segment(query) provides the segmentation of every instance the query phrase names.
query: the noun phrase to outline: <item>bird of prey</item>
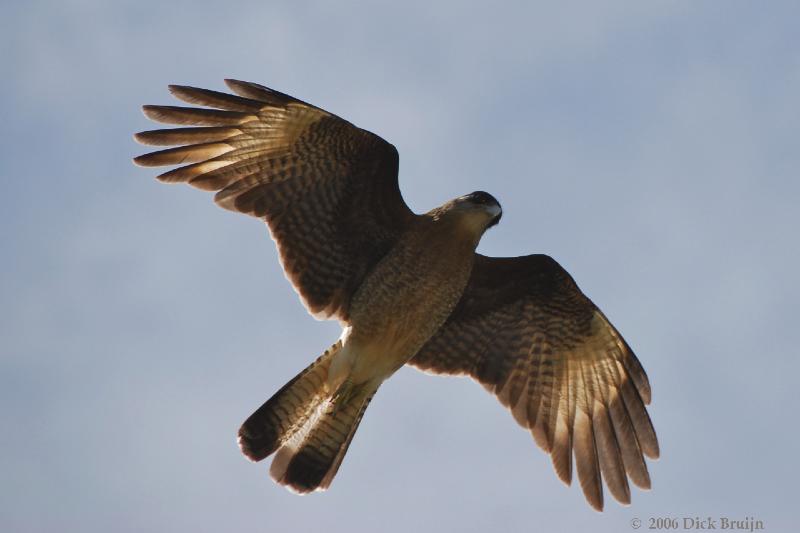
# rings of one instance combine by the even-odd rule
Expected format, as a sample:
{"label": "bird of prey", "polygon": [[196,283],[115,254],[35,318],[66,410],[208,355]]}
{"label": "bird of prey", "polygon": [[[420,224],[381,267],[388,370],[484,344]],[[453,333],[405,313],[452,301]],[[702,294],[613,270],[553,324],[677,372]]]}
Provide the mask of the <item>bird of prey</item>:
{"label": "bird of prey", "polygon": [[617,501],[630,503],[629,479],[642,489],[651,487],[644,456],[656,459],[660,448],[646,408],[651,396],[647,374],[622,336],[558,263],[547,255],[495,258],[474,252],[484,232],[501,221],[500,203],[487,192],[475,192],[454,199],[421,215],[411,211],[402,198],[398,184],[398,151],[389,142],[329,112],[253,82],[225,80],[235,95],[186,86],[169,86],[173,96],[196,107],[148,105],[142,108],[149,119],[181,127],[140,132],[134,138],[145,145],[172,146],[133,159],[140,166],[178,166],[158,176],[165,183],[185,183],[215,193],[217,205],[264,220],[278,249],[284,271],[308,310],[319,319],[337,319],[344,329],[338,341],[263,404],[242,424],[237,437],[242,453],[255,462],[275,454],[269,473],[277,482],[301,494],[330,487],[367,406],[382,383],[405,364],[433,374],[471,376],[495,396],[551,457],[558,476],[569,485],[574,462],[580,484],[590,505],[600,511],[603,505],[602,478]]}

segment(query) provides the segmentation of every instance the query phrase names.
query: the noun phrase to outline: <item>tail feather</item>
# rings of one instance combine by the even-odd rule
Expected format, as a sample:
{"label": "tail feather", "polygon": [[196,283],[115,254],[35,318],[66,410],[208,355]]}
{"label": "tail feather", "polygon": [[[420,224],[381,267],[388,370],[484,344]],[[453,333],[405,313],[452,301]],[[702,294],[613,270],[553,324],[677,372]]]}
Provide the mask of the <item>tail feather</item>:
{"label": "tail feather", "polygon": [[260,461],[277,451],[269,472],[275,481],[298,493],[305,493],[328,488],[339,468],[366,409],[380,384],[372,382],[352,385],[348,382],[337,390],[329,390],[327,379],[332,358],[341,347],[341,341],[337,343],[283,387],[247,419],[239,430],[239,444],[243,453],[252,461]]}
{"label": "tail feather", "polygon": [[376,385],[367,383],[357,387],[339,402],[327,401],[323,403],[316,419],[309,419],[310,427],[279,449],[270,469],[270,473],[274,480],[299,493],[306,493],[316,490],[323,490],[328,488],[339,468],[366,409],[377,389]]}
{"label": "tail feather", "polygon": [[289,440],[314,417],[320,407],[330,396],[326,383],[330,363],[334,353],[341,347],[341,342],[337,342],[313,363],[285,385],[247,419],[239,430],[238,439],[241,450],[250,460],[259,461],[269,456]]}

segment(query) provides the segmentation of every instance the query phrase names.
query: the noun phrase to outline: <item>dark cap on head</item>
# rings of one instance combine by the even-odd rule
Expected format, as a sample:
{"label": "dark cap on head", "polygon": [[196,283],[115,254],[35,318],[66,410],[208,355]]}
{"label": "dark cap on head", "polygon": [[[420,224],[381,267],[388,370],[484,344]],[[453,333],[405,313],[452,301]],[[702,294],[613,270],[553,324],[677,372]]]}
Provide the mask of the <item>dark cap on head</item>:
{"label": "dark cap on head", "polygon": [[494,204],[500,206],[499,202],[490,194],[484,191],[476,191],[469,194],[466,198],[473,203],[480,205],[490,205]]}
{"label": "dark cap on head", "polygon": [[487,227],[487,229],[499,223],[502,216],[502,208],[496,198],[484,191],[476,191],[464,197],[470,202],[477,205],[485,205],[489,206],[493,205],[499,207],[499,212],[491,221]]}

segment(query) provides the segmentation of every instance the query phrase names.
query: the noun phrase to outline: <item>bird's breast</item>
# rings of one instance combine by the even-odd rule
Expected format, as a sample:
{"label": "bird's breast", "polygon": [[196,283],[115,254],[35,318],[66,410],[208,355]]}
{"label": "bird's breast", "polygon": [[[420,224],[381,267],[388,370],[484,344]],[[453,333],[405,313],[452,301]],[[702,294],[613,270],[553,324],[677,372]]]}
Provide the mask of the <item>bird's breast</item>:
{"label": "bird's breast", "polygon": [[406,363],[443,324],[459,300],[468,280],[474,256],[474,243],[462,242],[451,235],[440,236],[433,232],[408,235],[400,241],[366,278],[352,300],[350,312],[350,332],[347,343],[351,345],[354,378],[360,379],[380,375],[385,378]]}

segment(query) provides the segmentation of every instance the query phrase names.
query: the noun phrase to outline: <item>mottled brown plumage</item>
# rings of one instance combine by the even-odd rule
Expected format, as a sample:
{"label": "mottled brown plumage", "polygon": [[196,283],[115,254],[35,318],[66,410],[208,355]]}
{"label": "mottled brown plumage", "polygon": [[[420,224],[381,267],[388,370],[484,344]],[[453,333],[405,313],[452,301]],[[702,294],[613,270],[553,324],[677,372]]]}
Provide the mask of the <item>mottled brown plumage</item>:
{"label": "mottled brown plumage", "polygon": [[265,219],[279,248],[283,268],[309,310],[317,317],[347,320],[349,299],[367,272],[389,251],[413,215],[401,198],[397,181],[398,152],[382,139],[335,116],[276,91],[250,83],[228,80],[227,85],[240,96],[181,86],[169,86],[172,93],[181,100],[220,109],[185,108],[170,106],[144,106],[147,117],[162,123],[211,127],[149,131],[136,134],[137,141],[152,145],[192,144],[143,155],[133,161],[142,166],[186,165],[157,176],[168,183],[185,182],[200,189],[218,191],[214,199],[221,207]]}
{"label": "mottled brown plumage", "polygon": [[592,302],[582,294],[573,280],[551,257],[540,255],[512,258],[493,258],[477,255],[470,280],[459,303],[445,324],[409,363],[419,369],[439,374],[468,375],[476,379],[508,407],[519,424],[530,429],[537,443],[550,454],[559,477],[568,484],[572,477],[572,452],[574,448],[579,480],[586,496],[594,508],[603,508],[601,473],[615,498],[625,504],[631,500],[627,476],[640,488],[650,488],[650,480],[643,456],[658,457],[659,451],[656,436],[644,406],[650,401],[650,389],[646,374],[625,341]]}
{"label": "mottled brown plumage", "polygon": [[335,475],[368,404],[382,382],[406,363],[435,374],[471,375],[503,403],[552,458],[557,474],[567,483],[571,482],[573,454],[580,483],[589,503],[598,510],[603,506],[601,478],[618,501],[630,502],[629,478],[642,489],[651,486],[644,456],[658,457],[658,443],[645,407],[651,397],[645,371],[618,332],[554,260],[541,254],[514,258],[488,258],[473,252],[485,230],[500,221],[500,204],[482,191],[458,198],[422,215],[414,215],[401,198],[397,181],[398,155],[394,147],[379,137],[319,108],[254,83],[226,80],[235,95],[184,86],[170,86],[173,95],[186,102],[204,107],[144,106],[145,115],[154,120],[183,127],[138,133],[136,140],[154,146],[174,146],[135,158],[141,166],[178,166],[158,176],[163,182],[182,182],[215,192],[218,205],[265,220],[279,249],[281,263],[308,310],[319,318],[337,318],[345,328],[339,341],[259,408],[240,428],[239,440],[243,453],[256,462],[276,452],[270,472],[275,480],[300,493],[327,488]]}

